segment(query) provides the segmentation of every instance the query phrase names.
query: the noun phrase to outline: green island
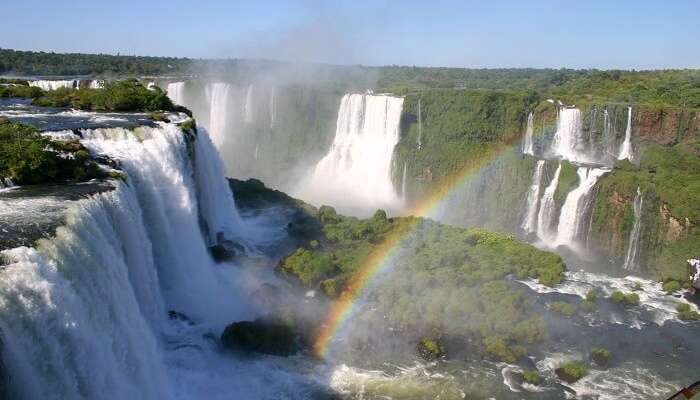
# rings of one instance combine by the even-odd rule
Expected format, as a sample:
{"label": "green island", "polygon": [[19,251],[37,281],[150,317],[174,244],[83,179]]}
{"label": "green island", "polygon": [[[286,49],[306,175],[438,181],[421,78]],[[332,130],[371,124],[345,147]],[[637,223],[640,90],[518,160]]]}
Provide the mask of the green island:
{"label": "green island", "polygon": [[[543,341],[547,335],[544,320],[534,312],[523,293],[508,282],[506,277],[533,278],[546,285],[556,285],[562,281],[565,265],[559,256],[533,247],[509,236],[480,229],[464,229],[440,224],[426,219],[409,217],[389,218],[380,209],[371,218],[361,219],[339,215],[331,207],[323,206],[314,214],[320,225],[320,231],[316,237],[280,261],[277,270],[283,275],[310,289],[317,289],[331,299],[342,298],[350,282],[372,250],[393,235],[405,237],[386,274],[391,274],[385,279],[378,279],[367,300],[375,311],[364,315],[369,318],[376,314],[386,316],[385,324],[401,332],[419,333],[421,338],[417,339],[417,352],[427,360],[449,355],[449,347],[442,343],[442,338],[468,336],[478,340],[483,356],[512,363],[528,353],[527,346]],[[422,293],[419,298],[411,293]]]}

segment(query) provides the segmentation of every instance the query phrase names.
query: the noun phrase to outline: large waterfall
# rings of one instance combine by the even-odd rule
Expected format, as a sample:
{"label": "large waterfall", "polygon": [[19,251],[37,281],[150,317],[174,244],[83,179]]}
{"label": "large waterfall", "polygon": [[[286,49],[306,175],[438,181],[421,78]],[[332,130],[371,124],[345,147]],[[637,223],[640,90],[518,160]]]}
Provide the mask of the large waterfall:
{"label": "large waterfall", "polygon": [[551,144],[551,151],[557,156],[570,161],[589,161],[585,154],[585,139],[583,136],[581,126],[581,111],[576,108],[565,108],[559,109],[557,124],[557,129]]}
{"label": "large waterfall", "polygon": [[231,84],[218,82],[210,85],[207,89],[207,96],[210,102],[209,112],[210,110],[208,129],[211,135],[213,141],[217,148],[222,149],[227,133],[227,128],[229,101],[229,92],[231,88]]}
{"label": "large waterfall", "polygon": [[626,159],[632,160],[633,156],[632,154],[631,135],[632,124],[631,120],[632,114],[632,107],[628,107],[627,122],[624,141],[622,143],[618,157],[619,160]]}
{"label": "large waterfall", "polygon": [[167,84],[166,92],[167,92],[169,98],[176,104],[180,105],[184,105],[184,92],[185,82],[172,82]]}
{"label": "large waterfall", "polygon": [[[195,141],[195,161],[190,160],[185,135],[176,125],[162,124],[157,127],[145,127],[129,130],[118,128],[82,130],[83,144],[94,154],[103,154],[119,160],[128,177],[113,190],[76,203],[72,207],[64,227],[58,229],[54,239],[41,241],[35,249],[22,247],[0,253],[5,264],[0,271],[0,333],[3,345],[2,361],[11,378],[9,390],[12,399],[75,399],[79,398],[122,399],[173,399],[173,388],[179,384],[172,381],[164,352],[179,341],[180,330],[166,316],[170,309],[217,333],[225,323],[252,316],[243,289],[230,286],[235,280],[222,278],[223,270],[215,265],[207,249],[206,235],[200,228],[200,216],[212,232],[234,236],[238,221],[230,191],[224,196],[225,181],[217,155],[202,129]],[[184,341],[201,340],[201,333]]]}
{"label": "large waterfall", "polygon": [[599,177],[608,171],[601,168],[579,167],[577,173],[579,181],[579,185],[568,194],[561,210],[558,224],[556,242],[557,245],[565,245],[574,248],[576,247],[576,240],[587,226],[583,221],[590,198],[590,193]]}
{"label": "large waterfall", "polygon": [[523,146],[522,148],[523,154],[534,155],[533,124],[534,115],[531,111],[528,115],[525,136],[523,142]]}
{"label": "large waterfall", "polygon": [[52,90],[56,90],[62,88],[79,88],[79,80],[36,80],[28,82],[29,86],[38,87],[46,91]]}
{"label": "large waterfall", "polygon": [[560,162],[550,183],[545,190],[540,201],[540,208],[538,213],[537,226],[537,236],[542,240],[546,242],[551,242],[555,237],[552,228],[554,222],[554,218],[556,214],[556,206],[554,198],[554,195],[557,189],[560,175],[562,167]]}
{"label": "large waterfall", "polygon": [[525,232],[530,233],[535,232],[537,228],[537,216],[540,199],[541,183],[544,168],[545,164],[545,160],[538,160],[533,176],[532,183],[528,192],[526,203],[527,205],[525,215],[521,226]]}
{"label": "large waterfall", "polygon": [[399,125],[403,102],[403,98],[381,95],[357,94],[347,94],[342,98],[338,114],[336,131],[333,143],[328,153],[318,162],[308,183],[303,186],[299,192],[302,197],[318,204],[332,204],[347,212],[356,213],[364,213],[377,208],[395,209],[400,207],[400,199],[393,186],[391,178],[392,155],[399,138]]}
{"label": "large waterfall", "polygon": [[639,266],[639,241],[641,234],[641,230],[642,226],[641,221],[643,209],[643,197],[640,189],[638,186],[636,195],[633,202],[634,222],[630,235],[623,268],[627,270],[636,270]]}

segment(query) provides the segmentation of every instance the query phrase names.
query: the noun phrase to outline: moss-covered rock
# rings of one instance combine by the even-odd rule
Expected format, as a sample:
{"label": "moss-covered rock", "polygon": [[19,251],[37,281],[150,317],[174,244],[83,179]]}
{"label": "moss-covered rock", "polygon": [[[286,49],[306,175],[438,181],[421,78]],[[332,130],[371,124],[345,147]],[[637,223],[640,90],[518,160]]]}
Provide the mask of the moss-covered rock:
{"label": "moss-covered rock", "polygon": [[581,361],[572,361],[561,364],[555,371],[556,375],[562,380],[568,383],[573,383],[577,381],[587,375],[588,370],[585,364]]}
{"label": "moss-covered rock", "polygon": [[626,293],[619,291],[614,291],[610,296],[610,300],[616,303],[626,306],[637,306],[640,304],[640,300],[638,294],[634,293]]}
{"label": "moss-covered rock", "polygon": [[598,347],[593,347],[590,352],[590,357],[593,362],[597,365],[602,367],[606,367],[609,363],[611,356],[611,352],[606,349]]}
{"label": "moss-covered rock", "polygon": [[425,360],[430,361],[438,359],[444,357],[446,354],[445,350],[442,344],[438,338],[430,337],[421,337],[416,347],[417,352],[419,356]]}

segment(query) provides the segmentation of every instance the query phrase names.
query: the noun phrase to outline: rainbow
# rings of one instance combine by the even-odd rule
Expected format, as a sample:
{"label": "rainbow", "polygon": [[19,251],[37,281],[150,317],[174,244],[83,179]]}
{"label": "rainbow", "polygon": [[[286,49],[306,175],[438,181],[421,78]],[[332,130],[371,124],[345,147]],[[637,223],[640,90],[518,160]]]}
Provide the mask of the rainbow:
{"label": "rainbow", "polygon": [[[345,290],[337,301],[333,302],[314,338],[312,346],[313,352],[317,357],[326,358],[332,340],[342,329],[346,322],[353,314],[357,299],[361,297],[366,288],[373,282],[375,278],[388,269],[391,264],[390,260],[396,253],[401,244],[417,226],[419,220],[415,219],[409,223],[407,228],[394,231],[385,238],[383,242],[376,246],[361,263],[357,273],[349,281]],[[448,196],[471,179],[485,164],[505,153],[520,136],[514,134],[509,141],[485,151],[480,157],[471,160],[456,173],[439,183],[431,193],[407,211],[406,215],[421,216],[428,216]]]}

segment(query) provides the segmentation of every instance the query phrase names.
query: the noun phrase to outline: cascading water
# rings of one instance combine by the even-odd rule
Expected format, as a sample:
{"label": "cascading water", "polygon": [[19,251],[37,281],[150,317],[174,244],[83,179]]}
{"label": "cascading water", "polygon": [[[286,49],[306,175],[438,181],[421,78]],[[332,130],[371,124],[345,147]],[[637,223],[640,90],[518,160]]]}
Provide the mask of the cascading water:
{"label": "cascading water", "polygon": [[522,150],[523,154],[534,155],[533,127],[533,119],[534,117],[532,111],[528,115],[526,130],[525,135],[523,142],[523,148]]}
{"label": "cascading water", "polygon": [[528,192],[526,213],[521,226],[525,232],[530,233],[537,231],[537,213],[540,200],[541,180],[545,164],[545,160],[538,160],[534,172],[531,186]]}
{"label": "cascading water", "polygon": [[641,234],[641,228],[642,230],[641,222],[643,207],[643,197],[640,189],[638,186],[636,195],[633,203],[634,221],[629,240],[625,260],[623,266],[624,269],[629,270],[637,270],[639,266],[638,256],[639,250],[639,241]]}
{"label": "cascading water", "polygon": [[176,104],[180,105],[184,105],[184,92],[185,82],[172,82],[168,84],[166,90],[169,98]]}
{"label": "cascading water", "polygon": [[210,116],[208,129],[212,140],[216,147],[221,149],[225,140],[227,126],[228,116],[230,84],[218,82],[214,83],[207,87],[207,96],[210,102]]}
{"label": "cascading water", "polygon": [[561,171],[561,164],[560,162],[551,181],[545,190],[540,201],[540,206],[537,219],[537,236],[542,240],[546,242],[553,241],[555,238],[554,232],[552,232],[552,227],[554,218],[556,211],[556,206],[554,196],[558,186],[559,178]]}
{"label": "cascading water", "polygon": [[28,82],[29,86],[38,87],[45,91],[56,90],[62,88],[75,88],[79,87],[79,80],[35,80]]}
{"label": "cascading water", "polygon": [[299,191],[300,197],[321,204],[331,204],[352,213],[363,212],[381,207],[392,209],[401,205],[391,180],[391,162],[394,148],[399,138],[399,125],[403,102],[403,98],[381,95],[357,94],[347,94],[342,98],[339,110],[335,137],[329,152],[318,162],[310,179]]}
{"label": "cascading water", "polygon": [[253,95],[254,85],[250,84],[248,87],[246,93],[246,97],[244,109],[244,119],[246,124],[252,124],[254,119],[253,102]]}
{"label": "cascading water", "polygon": [[419,97],[417,106],[418,110],[417,112],[418,114],[418,133],[417,144],[417,148],[419,151],[422,147],[422,115],[421,104],[421,100]]}
{"label": "cascading water", "polygon": [[271,88],[269,104],[270,124],[270,129],[274,128],[276,119],[276,89],[273,87]]}
{"label": "cascading water", "polygon": [[579,109],[575,108],[561,108],[558,113],[557,130],[553,138],[551,146],[551,150],[554,155],[566,160],[584,162],[589,161],[583,151],[585,148],[585,140],[581,126],[581,113]]}
{"label": "cascading water", "polygon": [[632,112],[632,107],[628,107],[627,122],[624,140],[621,146],[620,151],[617,158],[621,160],[625,159],[632,160],[633,156],[632,151],[631,138],[632,120],[631,122]]}
{"label": "cascading water", "polygon": [[576,241],[580,235],[587,227],[583,220],[586,214],[586,210],[591,191],[600,176],[609,171],[601,168],[583,167],[579,167],[577,171],[579,181],[579,185],[568,194],[562,207],[559,219],[555,244],[558,245],[565,245],[575,249]]}

